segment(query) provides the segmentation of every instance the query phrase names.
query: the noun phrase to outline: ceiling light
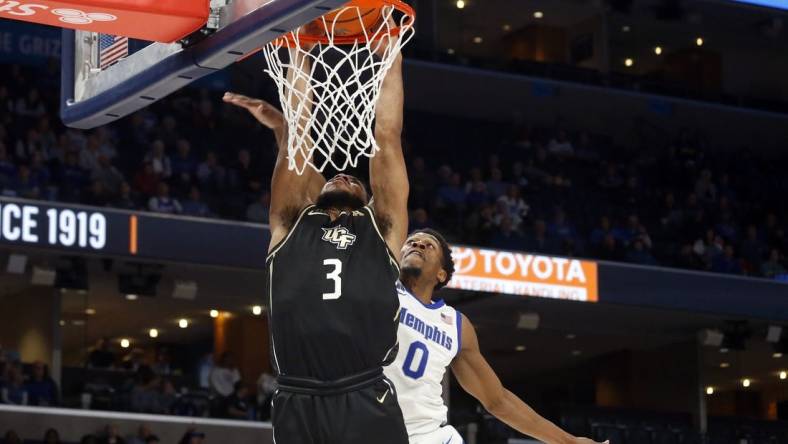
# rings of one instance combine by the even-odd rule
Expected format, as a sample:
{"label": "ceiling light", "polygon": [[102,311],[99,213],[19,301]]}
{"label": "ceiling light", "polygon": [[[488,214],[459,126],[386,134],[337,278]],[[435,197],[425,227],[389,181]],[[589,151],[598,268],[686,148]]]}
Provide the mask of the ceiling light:
{"label": "ceiling light", "polygon": [[541,19],[544,17],[544,13],[541,11],[536,11],[533,13],[533,17],[537,19]]}
{"label": "ceiling light", "polygon": [[727,362],[723,362],[721,363],[720,364],[720,368],[729,368],[730,366],[731,365]]}
{"label": "ceiling light", "polygon": [[66,322],[64,320],[60,320],[59,323],[60,326],[65,326]]}
{"label": "ceiling light", "polygon": [[262,313],[262,307],[257,305],[256,305],[252,307],[252,311],[253,315],[258,316]]}
{"label": "ceiling light", "polygon": [[780,352],[776,352],[772,354],[773,358],[782,358],[783,354]]}
{"label": "ceiling light", "polygon": [[623,27],[622,25],[621,31],[626,33],[629,32],[630,32],[631,28],[629,25],[624,25]]}
{"label": "ceiling light", "polygon": [[189,325],[189,323],[187,319],[180,319],[178,323],[179,327],[183,329],[187,328]]}
{"label": "ceiling light", "polygon": [[519,345],[515,347],[515,349],[516,351],[521,352],[526,350],[526,346],[522,345]]}
{"label": "ceiling light", "polygon": [[133,301],[137,300],[138,299],[138,295],[134,294],[126,294],[125,296],[126,300]]}
{"label": "ceiling light", "polygon": [[71,321],[73,326],[83,326],[85,325],[85,321],[81,319],[75,319]]}
{"label": "ceiling light", "polygon": [[696,40],[696,45],[699,46],[699,47],[704,45],[704,39],[702,37],[698,37]]}
{"label": "ceiling light", "polygon": [[450,56],[451,55],[455,54],[455,50],[452,48],[448,48],[447,52]]}
{"label": "ceiling light", "polygon": [[503,30],[503,31],[507,32],[511,30],[511,26],[508,24],[504,24],[502,28]]}
{"label": "ceiling light", "polygon": [[457,0],[456,3],[456,7],[459,9],[463,9],[465,6],[466,5],[464,0]]}
{"label": "ceiling light", "polygon": [[130,344],[130,343],[129,339],[123,338],[125,339],[121,339],[120,344],[122,348],[129,348]]}
{"label": "ceiling light", "polygon": [[571,340],[575,339],[576,337],[576,335],[571,333],[566,335],[566,339]]}
{"label": "ceiling light", "polygon": [[662,47],[660,46],[656,46],[654,49],[655,54],[657,55],[661,55],[663,51]]}
{"label": "ceiling light", "polygon": [[220,315],[219,314],[218,310],[214,309],[211,309],[209,313],[211,318],[216,318]]}
{"label": "ceiling light", "polygon": [[786,380],[784,379],[788,378],[788,372],[784,371],[780,371],[779,376],[779,378],[782,380]]}
{"label": "ceiling light", "polygon": [[729,351],[729,349],[724,347],[719,349],[719,352],[725,354],[723,353],[728,353]]}
{"label": "ceiling light", "polygon": [[624,63],[626,67],[629,67],[633,66],[634,62],[635,61],[631,58],[626,58],[628,59],[625,59]]}
{"label": "ceiling light", "polygon": [[89,308],[85,309],[85,314],[88,315],[94,315],[96,314],[96,310],[92,308]]}
{"label": "ceiling light", "polygon": [[153,328],[152,327],[149,331],[149,336],[152,338],[157,338],[159,334],[159,332],[157,329]]}
{"label": "ceiling light", "polygon": [[714,388],[712,386],[708,386],[707,388],[706,386],[706,394],[709,395],[713,395],[714,393]]}
{"label": "ceiling light", "polygon": [[473,43],[480,44],[483,42],[483,38],[479,36],[475,36],[473,39]]}
{"label": "ceiling light", "polygon": [[751,380],[746,378],[742,380],[742,386],[746,388],[750,386],[751,384]]}
{"label": "ceiling light", "polygon": [[572,356],[578,356],[582,354],[583,353],[579,350],[574,350],[571,352]]}

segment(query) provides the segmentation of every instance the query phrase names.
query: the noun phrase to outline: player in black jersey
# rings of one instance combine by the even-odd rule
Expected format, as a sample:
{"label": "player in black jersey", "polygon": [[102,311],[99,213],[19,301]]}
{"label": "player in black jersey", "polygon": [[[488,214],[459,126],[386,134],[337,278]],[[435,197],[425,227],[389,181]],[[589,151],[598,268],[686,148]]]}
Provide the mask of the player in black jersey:
{"label": "player in black jersey", "polygon": [[309,168],[302,176],[288,170],[286,124],[281,113],[269,104],[259,100],[228,93],[223,100],[244,108],[275,133],[279,149],[273,174],[270,213],[271,243],[269,247],[267,284],[273,364],[278,374],[279,389],[274,397],[272,418],[275,442],[282,444],[352,444],[356,443],[407,444],[407,434],[393,388],[383,375],[381,368],[395,358],[399,302],[395,286],[399,274],[397,254],[407,235],[407,203],[409,187],[401,145],[403,94],[400,55],[385,77],[376,108],[375,138],[382,149],[369,161],[370,187],[375,199],[370,199],[361,180],[346,174],[338,174],[326,183],[322,175]]}

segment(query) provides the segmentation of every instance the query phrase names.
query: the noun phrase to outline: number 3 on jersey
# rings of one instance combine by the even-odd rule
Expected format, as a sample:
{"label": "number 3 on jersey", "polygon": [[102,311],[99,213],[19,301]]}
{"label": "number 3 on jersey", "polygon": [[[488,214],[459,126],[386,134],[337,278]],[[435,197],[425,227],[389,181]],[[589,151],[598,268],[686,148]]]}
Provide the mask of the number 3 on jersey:
{"label": "number 3 on jersey", "polygon": [[[427,347],[424,343],[415,340],[408,349],[403,365],[403,373],[413,379],[420,379],[424,374],[429,355],[429,351]],[[418,353],[419,355],[418,360],[415,358]],[[414,369],[414,361],[417,362]]]}
{"label": "number 3 on jersey", "polygon": [[334,269],[326,274],[326,279],[332,280],[334,284],[334,290],[330,293],[323,293],[323,300],[335,300],[340,298],[342,293],[342,281],[341,277],[342,267],[342,262],[338,259],[325,259],[322,265],[332,267]]}

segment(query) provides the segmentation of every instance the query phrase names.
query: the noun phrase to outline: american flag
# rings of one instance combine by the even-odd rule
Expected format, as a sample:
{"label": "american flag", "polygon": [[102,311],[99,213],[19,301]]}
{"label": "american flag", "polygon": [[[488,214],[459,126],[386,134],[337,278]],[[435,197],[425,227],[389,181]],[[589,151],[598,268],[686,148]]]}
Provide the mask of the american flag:
{"label": "american flag", "polygon": [[129,41],[128,37],[124,37],[105,34],[100,34],[99,39],[99,65],[102,70],[108,67],[120,59],[128,56],[129,52]]}
{"label": "american flag", "polygon": [[454,322],[453,317],[447,314],[443,313],[441,313],[441,318],[443,322],[449,325],[453,325]]}

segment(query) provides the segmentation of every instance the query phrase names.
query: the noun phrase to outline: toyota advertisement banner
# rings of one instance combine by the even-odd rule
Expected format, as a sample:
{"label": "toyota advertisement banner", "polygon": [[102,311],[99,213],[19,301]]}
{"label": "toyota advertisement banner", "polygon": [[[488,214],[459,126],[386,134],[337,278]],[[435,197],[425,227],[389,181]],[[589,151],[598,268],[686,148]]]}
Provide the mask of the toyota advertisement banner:
{"label": "toyota advertisement banner", "polygon": [[597,263],[590,261],[555,257],[541,255],[458,246],[452,246],[452,254],[455,264],[455,273],[448,287],[463,290],[497,293],[520,296],[531,296],[567,300],[590,302],[598,301]]}

